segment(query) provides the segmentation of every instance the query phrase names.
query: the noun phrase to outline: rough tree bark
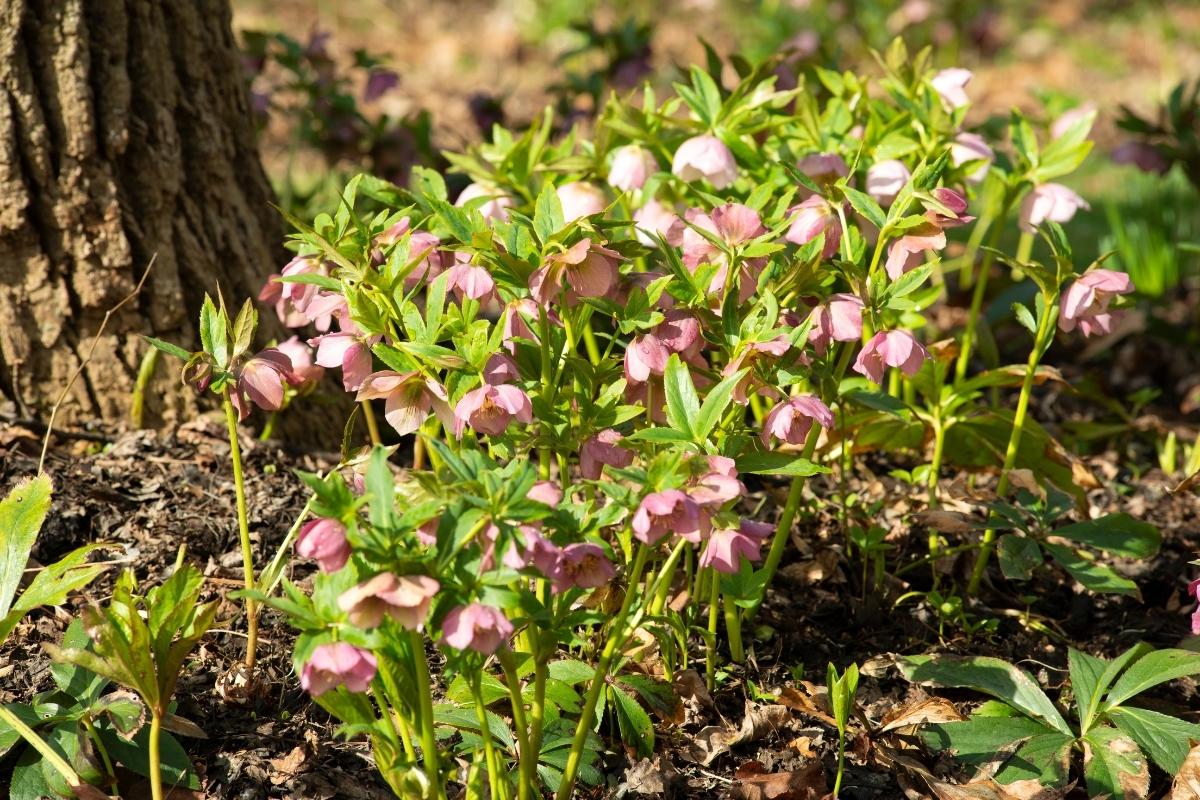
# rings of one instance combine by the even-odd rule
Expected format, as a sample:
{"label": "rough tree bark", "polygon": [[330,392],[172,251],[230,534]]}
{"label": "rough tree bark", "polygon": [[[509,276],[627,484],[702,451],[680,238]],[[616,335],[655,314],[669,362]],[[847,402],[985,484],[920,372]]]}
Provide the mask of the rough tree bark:
{"label": "rough tree bark", "polygon": [[[152,334],[190,347],[195,339],[194,313],[204,292],[218,286],[232,302],[255,294],[265,276],[281,262],[281,227],[255,145],[249,102],[232,31],[230,0],[0,0],[0,410],[42,419],[86,351],[107,310],[131,291],[148,261],[156,255],[155,266],[141,295],[113,318],[59,418],[124,420],[144,345],[138,334]],[[173,420],[191,411],[195,400],[178,382],[178,365],[160,364],[146,400],[147,420]]]}

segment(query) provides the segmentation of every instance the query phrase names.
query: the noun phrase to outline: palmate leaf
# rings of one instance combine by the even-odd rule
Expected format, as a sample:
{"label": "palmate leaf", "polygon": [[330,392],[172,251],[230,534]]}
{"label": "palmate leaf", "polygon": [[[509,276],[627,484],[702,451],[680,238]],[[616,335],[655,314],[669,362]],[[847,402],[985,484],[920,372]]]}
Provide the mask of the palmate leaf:
{"label": "palmate leaf", "polygon": [[1071,751],[1076,738],[1055,731],[1033,735],[1021,744],[996,773],[996,780],[1002,784],[1009,784],[1019,780],[1033,779],[1045,786],[1059,786],[1066,782],[1069,772]]}
{"label": "palmate leaf", "polygon": [[1044,541],[1043,547],[1073,578],[1089,590],[1098,593],[1124,594],[1140,598],[1140,591],[1135,582],[1119,575],[1109,566],[1084,557],[1074,548]]}
{"label": "palmate leaf", "polygon": [[45,475],[19,482],[0,503],[0,617],[6,616],[9,612],[31,550],[49,509],[52,487],[49,477]]}

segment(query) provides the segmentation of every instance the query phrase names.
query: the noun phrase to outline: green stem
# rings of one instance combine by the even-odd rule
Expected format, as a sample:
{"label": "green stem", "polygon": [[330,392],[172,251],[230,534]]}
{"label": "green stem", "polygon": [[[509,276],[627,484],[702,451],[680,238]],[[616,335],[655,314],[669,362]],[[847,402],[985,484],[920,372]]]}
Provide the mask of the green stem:
{"label": "green stem", "polygon": [[539,754],[533,752],[529,737],[529,732],[520,683],[515,662],[510,651],[503,648],[496,654],[504,672],[509,693],[514,725],[518,742],[518,766],[519,770],[518,787],[518,800],[528,800],[536,779],[536,767]]}
{"label": "green stem", "polygon": [[606,687],[609,671],[615,658],[625,643],[627,622],[635,599],[639,594],[638,585],[650,551],[649,547],[640,544],[629,574],[624,600],[610,630],[587,692],[558,791],[556,795],[557,800],[569,800],[572,796],[583,753],[594,719],[601,691]]}
{"label": "green stem", "polygon": [[115,782],[115,770],[107,749],[104,744],[92,720],[89,716],[85,715],[81,719],[88,735],[100,756],[107,775]]}
{"label": "green stem", "polygon": [[470,681],[470,686],[475,705],[477,718],[480,725],[480,732],[484,743],[485,757],[488,768],[489,797],[493,800],[500,800],[499,786],[506,772],[501,770],[492,738],[481,688],[482,669],[479,669]]}
{"label": "green stem", "polygon": [[160,748],[161,716],[152,711],[151,716],[151,723],[148,736],[149,754],[149,767],[152,796],[153,800],[163,800],[163,790],[161,769]]}
{"label": "green stem", "polygon": [[741,633],[741,625],[740,610],[734,601],[726,595],[723,599],[724,616],[731,657],[734,663],[740,664],[745,661],[745,656]]}
{"label": "green stem", "polygon": [[280,411],[273,411],[268,415],[267,420],[263,427],[258,437],[259,441],[269,441],[273,435],[279,415]]}
{"label": "green stem", "polygon": [[362,400],[361,404],[363,411],[371,442],[373,446],[381,446],[382,442],[377,421],[369,400]]}
{"label": "green stem", "polygon": [[0,703],[0,722],[2,722],[14,731],[41,755],[43,759],[61,775],[71,787],[82,786],[84,782],[71,766],[43,739],[10,710],[4,705]]}
{"label": "green stem", "polygon": [[150,347],[144,355],[140,363],[131,400],[130,416],[132,425],[135,429],[143,428],[144,418],[144,403],[147,386],[152,378],[157,364],[160,351],[155,347]]}
{"label": "green stem", "polygon": [[[754,617],[765,598],[766,591],[779,567],[789,539],[792,526],[795,520],[803,494],[806,477],[797,475],[793,478],[786,503],[778,521],[771,545],[762,568],[765,574],[765,579],[762,584],[762,593],[744,615],[750,620]],[[811,459],[816,447],[820,429],[815,423],[809,433],[803,453],[804,459]]]}
{"label": "green stem", "polygon": [[[1057,297],[1046,297],[1046,306],[1035,337],[1034,345],[1029,356],[1003,464],[997,487],[997,496],[1002,499],[1008,492],[1010,474],[1015,465],[1023,432],[1036,371],[1043,353],[1048,345],[1048,340],[1053,334],[1057,313]],[[997,530],[989,527],[985,532],[967,589],[967,596],[972,597],[977,593],[993,549]]]}
{"label": "green stem", "polygon": [[835,800],[839,797],[844,771],[845,747],[845,735],[844,731],[839,731],[838,744],[838,755],[837,770],[833,792],[833,796]]}
{"label": "green stem", "polygon": [[[235,487],[240,546],[242,554],[244,587],[247,591],[255,589],[255,579],[252,546],[248,526],[248,515],[243,468],[237,427],[238,419],[231,400],[230,388],[226,387],[223,397],[223,402],[231,450],[231,458]],[[255,666],[258,625],[258,602],[247,597],[244,604],[247,618],[247,639],[245,664],[252,675]]]}
{"label": "green stem", "polygon": [[386,704],[385,711],[387,711],[394,731],[397,737],[401,742],[407,757],[412,762],[416,762],[416,753],[411,738],[411,733],[406,720],[399,710],[403,708],[402,695],[387,664],[381,666],[378,672],[383,685]]}
{"label": "green stem", "polygon": [[[988,242],[988,249],[984,254],[974,288],[971,304],[955,370],[955,382],[959,383],[965,378],[976,336],[978,323],[987,289],[991,268],[994,258],[993,252],[999,241],[1004,226],[997,223],[1005,217],[1003,212],[998,218],[988,223],[992,226]],[[965,266],[969,275],[973,267],[974,253],[977,251],[969,251],[971,259]]]}
{"label": "green stem", "polygon": [[[548,316],[545,309],[539,306],[538,317],[541,374],[540,376],[542,401],[548,408],[551,404],[553,388],[552,383],[552,362],[550,348],[550,328]],[[551,466],[552,452],[548,443],[544,443],[538,450],[539,456],[539,477],[543,480],[549,479]],[[548,420],[543,425],[543,435],[549,438],[551,430]]]}
{"label": "green stem", "polygon": [[718,623],[720,616],[720,584],[719,577],[716,572],[710,569],[709,581],[711,585],[709,591],[709,610],[706,643],[706,681],[707,689],[711,692],[715,690],[715,673],[717,657],[717,645]]}
{"label": "green stem", "polygon": [[422,635],[416,631],[411,631],[410,636],[414,673],[416,678],[418,702],[420,706],[421,748],[426,775],[436,799],[444,796],[444,788],[441,783],[433,710],[431,688]]}

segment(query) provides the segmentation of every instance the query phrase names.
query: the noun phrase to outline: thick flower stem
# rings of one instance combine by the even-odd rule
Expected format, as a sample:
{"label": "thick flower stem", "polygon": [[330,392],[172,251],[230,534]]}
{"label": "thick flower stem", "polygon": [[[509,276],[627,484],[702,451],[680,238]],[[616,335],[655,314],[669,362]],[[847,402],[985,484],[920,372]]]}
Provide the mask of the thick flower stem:
{"label": "thick flower stem", "polygon": [[[249,591],[255,589],[255,578],[252,547],[248,526],[248,517],[244,477],[237,425],[238,419],[231,400],[230,389],[226,387],[223,397],[223,402],[230,442],[232,467],[235,486],[240,545],[242,554],[245,590]],[[247,618],[247,642],[244,663],[252,675],[255,666],[258,628],[258,602],[247,597],[245,601],[245,610]]]}
{"label": "thick flower stem", "polygon": [[[1023,432],[1033,385],[1040,359],[1048,344],[1048,340],[1053,334],[1057,313],[1057,297],[1047,297],[1045,311],[1039,324],[1034,344],[1029,356],[1003,464],[997,487],[997,496],[1003,498],[1008,491],[1010,474],[1015,465]],[[977,594],[995,543],[996,528],[988,528],[985,532],[966,592],[968,598]]]}
{"label": "thick flower stem", "polygon": [[723,597],[725,623],[729,645],[731,658],[734,663],[740,664],[745,661],[745,656],[741,633],[741,623],[740,610],[732,598],[727,596]]}
{"label": "thick flower stem", "polygon": [[479,670],[470,682],[470,686],[475,705],[477,718],[480,725],[480,733],[483,740],[488,773],[489,795],[492,800],[500,800],[500,783],[505,780],[505,771],[501,770],[490,731],[485,703],[482,695],[481,684],[482,670]]}
{"label": "thick flower stem", "polygon": [[518,800],[528,800],[533,789],[536,779],[536,767],[539,754],[533,751],[529,737],[529,731],[520,682],[515,661],[510,650],[502,649],[496,654],[504,673],[509,693],[514,725],[519,749],[518,772]]}
{"label": "thick flower stem", "polygon": [[[970,308],[955,369],[955,383],[961,382],[965,378],[976,336],[978,322],[985,297],[994,256],[993,251],[997,244],[1004,228],[999,222],[1003,220],[1004,214],[1000,216],[988,222],[991,227],[987,245],[974,286]],[[974,256],[978,248],[967,248],[970,259],[965,266],[968,275],[973,268]],[[980,225],[985,225],[981,220]]]}
{"label": "thick flower stem", "polygon": [[715,690],[715,673],[717,657],[717,640],[721,601],[719,576],[713,571],[709,569],[710,574],[709,579],[710,585],[708,626],[706,640],[706,686],[710,693]]}
{"label": "thick flower stem", "polygon": [[369,400],[362,400],[361,404],[369,435],[372,446],[381,446],[382,442],[376,418]]}
{"label": "thick flower stem", "polygon": [[420,710],[421,744],[424,767],[434,798],[444,798],[444,787],[441,782],[430,681],[422,635],[416,631],[410,631],[410,638],[414,672],[416,679]]}
{"label": "thick flower stem", "polygon": [[[609,671],[615,658],[621,650],[627,638],[626,626],[636,598],[641,594],[637,588],[651,549],[643,545],[638,548],[628,579],[625,597],[611,628],[588,688],[560,785],[556,796],[557,800],[567,800],[571,798],[588,735],[592,727],[601,691],[607,687]],[[667,563],[673,565],[673,559],[669,559]]]}
{"label": "thick flower stem", "polygon": [[163,796],[160,750],[161,715],[152,711],[148,740],[149,775],[151,783],[152,800],[162,800]]}
{"label": "thick flower stem", "polygon": [[[70,787],[81,786],[84,782],[71,766],[64,760],[60,754],[10,710],[4,705],[0,703],[0,722],[16,733],[30,745],[42,758],[48,764],[63,777]],[[159,793],[156,797],[161,797],[161,785]]]}

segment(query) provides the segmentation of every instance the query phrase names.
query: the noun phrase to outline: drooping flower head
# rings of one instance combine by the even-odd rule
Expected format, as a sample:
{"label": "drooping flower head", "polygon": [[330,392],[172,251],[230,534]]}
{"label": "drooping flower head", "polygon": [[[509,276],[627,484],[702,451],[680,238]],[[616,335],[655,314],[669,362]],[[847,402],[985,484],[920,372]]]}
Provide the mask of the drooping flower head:
{"label": "drooping flower head", "polygon": [[1060,302],[1059,328],[1067,333],[1078,327],[1084,336],[1110,333],[1114,322],[1119,319],[1121,311],[1109,310],[1109,304],[1114,297],[1131,293],[1135,288],[1132,281],[1127,274],[1107,269],[1097,269],[1088,272],[1076,280],[1062,295]]}
{"label": "drooping flower head", "polygon": [[940,97],[945,107],[949,110],[953,110],[968,104],[969,100],[965,88],[973,77],[973,72],[960,68],[950,68],[939,71],[930,80],[930,85]]}
{"label": "drooping flower head", "polygon": [[360,388],[371,372],[373,364],[370,344],[379,337],[366,337],[359,333],[342,331],[322,335],[309,340],[310,345],[316,346],[316,364],[326,368],[341,368],[343,384],[346,391],[355,391]]}
{"label": "drooping flower head", "polygon": [[628,145],[617,149],[614,154],[608,176],[608,181],[611,186],[620,191],[634,191],[642,188],[649,177],[658,171],[658,162],[650,151],[638,145]]}
{"label": "drooping flower head", "polygon": [[293,364],[286,354],[275,348],[267,348],[246,361],[238,372],[234,388],[230,395],[231,401],[237,410],[239,419],[244,419],[249,413],[249,400],[263,410],[274,411],[281,408],[284,397],[284,386],[293,371]]}
{"label": "drooping flower head", "polygon": [[469,392],[460,399],[454,410],[454,432],[460,438],[468,425],[478,434],[501,436],[513,420],[526,425],[532,423],[532,406],[529,396],[516,385],[484,385]]}
{"label": "drooping flower head", "polygon": [[616,574],[615,568],[607,557],[602,547],[592,543],[575,543],[565,547],[560,552],[557,567],[557,574],[553,582],[553,588],[557,593],[572,588],[590,589],[606,585],[612,581]]}
{"label": "drooping flower head", "polygon": [[890,279],[897,280],[903,274],[919,265],[925,252],[938,251],[944,249],[947,243],[946,234],[940,226],[931,222],[924,222],[918,226],[910,229],[902,236],[891,243],[888,249],[888,257],[884,267]]}
{"label": "drooping flower head", "polygon": [[787,336],[782,335],[774,339],[763,342],[753,342],[743,345],[722,371],[722,377],[728,377],[735,374],[742,369],[747,369],[745,374],[734,387],[733,400],[742,405],[747,405],[750,395],[767,387],[755,372],[755,368],[759,363],[777,360],[786,354],[790,348],[790,341]]}
{"label": "drooping flower head", "polygon": [[966,177],[967,182],[976,183],[983,181],[995,157],[993,150],[980,135],[968,132],[964,132],[957,135],[951,146],[951,162],[956,168],[965,164],[979,164]]}
{"label": "drooping flower head", "polygon": [[531,295],[539,304],[548,305],[557,301],[560,291],[565,290],[567,305],[574,305],[582,298],[597,298],[606,296],[616,283],[622,257],[617,253],[585,237],[570,247],[567,251],[550,255],[542,267],[530,275],[529,286]]}
{"label": "drooping flower head", "polygon": [[1135,166],[1144,172],[1162,175],[1168,173],[1173,161],[1154,146],[1137,140],[1127,140],[1116,147],[1111,154],[1112,161],[1117,164],[1127,164]]}
{"label": "drooping flower head", "polygon": [[858,341],[862,335],[862,317],[864,302],[856,295],[841,293],[832,295],[825,304],[814,308],[810,315],[812,321],[807,340],[811,344],[818,355],[824,355],[832,341],[843,342]]}
{"label": "drooping flower head", "polygon": [[439,411],[443,416],[447,416],[447,396],[444,388],[434,380],[416,371],[404,373],[385,370],[369,374],[361,384],[356,397],[358,401],[385,399],[385,419],[401,436],[415,432],[434,410]]}
{"label": "drooping flower head", "polygon": [[320,645],[315,648],[309,660],[302,669],[300,679],[302,688],[316,698],[342,684],[351,692],[360,693],[367,691],[376,673],[377,663],[372,653],[343,642],[333,642]]}
{"label": "drooping flower head", "polygon": [[480,198],[487,198],[477,208],[484,218],[491,221],[506,222],[509,217],[508,209],[515,205],[514,200],[509,196],[497,190],[478,183],[471,183],[461,191],[455,203],[456,206],[463,207]]}
{"label": "drooping flower head", "polygon": [[855,371],[877,384],[882,385],[884,374],[888,367],[900,368],[905,375],[912,377],[919,371],[924,361],[930,357],[928,351],[909,331],[901,330],[879,331],[860,351],[853,367]]}
{"label": "drooping flower head", "polygon": [[825,236],[822,251],[822,258],[829,258],[837,252],[841,239],[842,231],[839,217],[834,207],[820,195],[813,195],[788,211],[789,215],[794,215],[785,237],[786,241],[799,245],[807,244],[823,234]]}
{"label": "drooping flower head", "polygon": [[306,523],[301,529],[296,540],[295,549],[299,556],[316,560],[321,570],[327,573],[335,572],[343,567],[349,559],[351,551],[346,536],[346,529],[339,521],[329,518],[317,518]]}
{"label": "drooping flower head", "polygon": [[623,437],[616,429],[609,428],[599,432],[585,441],[580,449],[580,471],[583,478],[589,480],[599,479],[604,465],[620,468],[628,467],[633,461],[634,453],[619,444]]}
{"label": "drooping flower head", "polygon": [[568,222],[603,212],[608,206],[607,198],[601,189],[592,184],[580,181],[568,183],[558,187],[556,191],[563,213],[563,219]]}
{"label": "drooping flower head", "polygon": [[731,150],[717,137],[710,135],[700,135],[687,140],[681,144],[674,154],[672,169],[673,174],[688,182],[705,179],[717,190],[726,188],[735,182],[738,176],[738,166]]}
{"label": "drooping flower head", "polygon": [[310,386],[319,382],[324,375],[324,367],[314,362],[314,355],[311,347],[297,336],[293,336],[278,344],[276,348],[287,357],[292,365],[292,369],[285,377],[292,386]]}
{"label": "drooping flower head", "polygon": [[739,530],[719,529],[712,532],[697,563],[701,567],[710,567],[721,573],[728,574],[736,574],[740,569],[742,559],[757,561],[761,558],[761,540],[747,535]]}
{"label": "drooping flower head", "polygon": [[911,178],[911,174],[904,162],[894,159],[877,162],[868,169],[866,181],[867,193],[883,207],[888,207]]}
{"label": "drooping flower head", "polygon": [[772,438],[793,445],[801,445],[805,443],[814,421],[826,429],[832,428],[834,421],[832,412],[820,399],[813,395],[792,396],[773,407],[764,421],[761,437],[765,445],[770,446]]}
{"label": "drooping flower head", "polygon": [[485,655],[491,655],[512,637],[514,629],[512,624],[498,608],[477,603],[472,603],[468,605],[456,607],[449,612],[442,624],[443,640],[447,645],[462,650],[470,649]]}
{"label": "drooping flower head", "polygon": [[441,586],[437,580],[425,575],[409,575],[399,576],[385,571],[343,592],[338,598],[338,607],[347,613],[351,623],[363,629],[370,629],[380,626],[385,616],[390,617],[407,630],[422,630],[433,598]]}
{"label": "drooping flower head", "polygon": [[1076,193],[1067,187],[1056,183],[1047,183],[1035,187],[1023,200],[1020,211],[1019,220],[1022,230],[1033,234],[1044,221],[1051,221],[1062,224],[1071,220],[1079,209],[1090,209],[1089,204]]}
{"label": "drooping flower head", "polygon": [[650,234],[655,233],[665,238],[674,225],[679,222],[679,218],[674,209],[652,198],[633,214],[633,219],[637,226],[636,233],[639,242],[647,246],[654,246],[658,243]]}
{"label": "drooping flower head", "polygon": [[[820,153],[807,156],[798,161],[797,168],[814,182],[822,186],[828,186],[840,179],[848,177],[850,173],[849,166],[841,155],[834,153]],[[807,197],[810,193],[808,189],[801,187],[800,192],[801,196]]]}
{"label": "drooping flower head", "polygon": [[632,521],[634,537],[645,543],[652,545],[671,533],[685,537],[699,535],[702,527],[700,510],[695,501],[682,491],[674,489],[649,494],[641,501]]}

